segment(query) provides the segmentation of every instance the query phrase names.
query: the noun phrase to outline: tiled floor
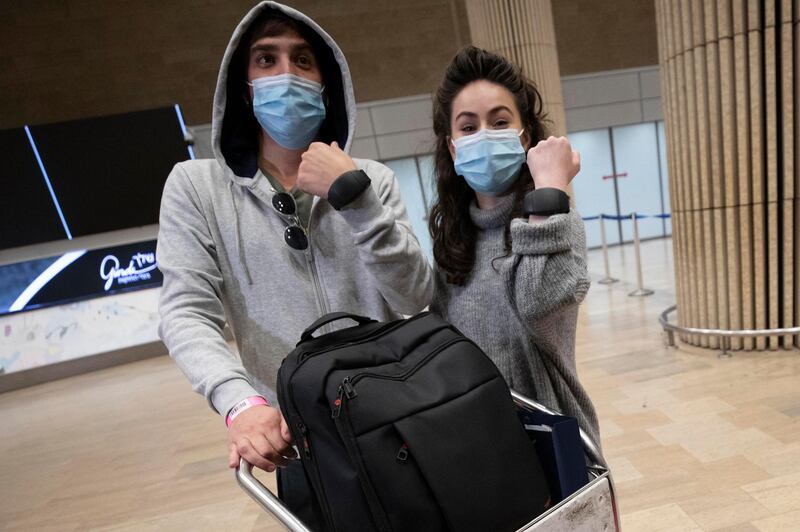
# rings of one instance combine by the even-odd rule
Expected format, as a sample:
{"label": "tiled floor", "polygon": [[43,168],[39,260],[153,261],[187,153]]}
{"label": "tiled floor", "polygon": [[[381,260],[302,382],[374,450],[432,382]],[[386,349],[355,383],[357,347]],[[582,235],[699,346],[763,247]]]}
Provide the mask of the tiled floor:
{"label": "tiled floor", "polygon": [[[578,355],[582,377],[599,410],[605,452],[615,475],[625,530],[800,530],[797,510],[800,506],[800,365],[798,352],[735,353],[732,358],[718,358],[717,352],[682,346],[679,350],[666,348],[656,316],[674,302],[670,240],[643,243],[645,285],[656,290],[654,295],[643,299],[626,296],[636,286],[594,284],[580,318]],[[627,281],[636,279],[630,249],[611,249],[612,274]],[[602,263],[600,253],[591,253],[590,270],[601,275]]]}
{"label": "tiled floor", "polygon": [[[645,285],[657,292],[648,298],[631,298],[626,294],[636,288],[632,247],[611,249],[612,274],[623,281],[612,285],[594,284],[580,314],[577,348],[580,374],[600,413],[604,451],[615,476],[624,531],[711,530],[800,530],[800,357],[797,352],[736,353],[732,358],[719,359],[716,352],[691,348],[666,349],[657,320],[658,314],[674,302],[670,240],[643,243]],[[224,424],[205,407],[167,356],[0,395],[0,530],[281,530],[236,485],[225,464]],[[594,251],[590,253],[590,270],[595,281],[602,276],[602,256]]]}

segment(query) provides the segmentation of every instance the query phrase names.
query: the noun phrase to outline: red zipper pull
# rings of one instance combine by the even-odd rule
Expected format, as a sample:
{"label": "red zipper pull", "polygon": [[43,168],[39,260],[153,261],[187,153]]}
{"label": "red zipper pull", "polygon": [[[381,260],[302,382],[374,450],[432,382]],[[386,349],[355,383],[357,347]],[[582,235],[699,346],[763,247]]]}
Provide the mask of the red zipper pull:
{"label": "red zipper pull", "polygon": [[339,417],[341,409],[344,392],[343,387],[340,385],[338,389],[338,393],[333,405],[332,412],[332,418],[335,419]]}

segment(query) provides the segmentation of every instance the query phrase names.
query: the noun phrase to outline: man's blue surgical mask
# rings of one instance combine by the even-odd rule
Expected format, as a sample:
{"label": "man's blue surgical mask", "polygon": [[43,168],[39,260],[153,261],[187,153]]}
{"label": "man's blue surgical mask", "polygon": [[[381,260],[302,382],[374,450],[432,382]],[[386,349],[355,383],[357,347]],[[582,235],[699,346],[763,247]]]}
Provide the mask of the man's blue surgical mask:
{"label": "man's blue surgical mask", "polygon": [[498,130],[482,129],[476,133],[458,138],[452,141],[456,152],[455,163],[455,170],[457,174],[463,176],[470,187],[477,192],[492,196],[497,196],[507,191],[512,185],[525,159],[525,151],[519,138],[524,130],[508,129]]}
{"label": "man's blue surgical mask", "polygon": [[280,74],[280,75],[257,78],[250,84],[253,88],[253,111],[260,125],[279,145],[287,149],[296,150],[305,148],[314,140],[326,115],[326,111],[322,96],[322,86],[318,83],[290,74]]}

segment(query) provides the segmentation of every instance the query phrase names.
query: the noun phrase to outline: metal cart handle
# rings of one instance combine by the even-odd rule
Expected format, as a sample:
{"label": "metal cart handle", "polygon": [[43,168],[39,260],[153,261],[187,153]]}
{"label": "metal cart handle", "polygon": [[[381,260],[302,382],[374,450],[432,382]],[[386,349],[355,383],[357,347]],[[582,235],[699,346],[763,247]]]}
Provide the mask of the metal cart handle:
{"label": "metal cart handle", "polygon": [[242,458],[236,470],[236,478],[238,483],[247,494],[263,508],[272,514],[291,532],[312,532],[309,528],[304,525],[277,497],[252,474],[253,465]]}

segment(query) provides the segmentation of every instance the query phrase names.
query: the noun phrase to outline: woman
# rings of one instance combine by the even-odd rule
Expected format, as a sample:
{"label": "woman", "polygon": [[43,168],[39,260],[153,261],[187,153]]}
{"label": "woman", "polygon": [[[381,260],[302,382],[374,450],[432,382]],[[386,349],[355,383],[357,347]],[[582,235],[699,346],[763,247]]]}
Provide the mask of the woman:
{"label": "woman", "polygon": [[566,189],[580,167],[580,158],[565,138],[545,137],[541,97],[531,82],[523,77],[519,69],[502,57],[472,46],[460,51],[448,67],[434,101],[434,129],[436,136],[436,167],[438,199],[432,209],[429,223],[437,271],[437,288],[431,307],[472,339],[492,358],[511,388],[565,414],[577,417],[579,424],[599,446],[599,429],[594,407],[577,377],[574,349],[578,307],[590,285],[585,259],[585,239],[582,218],[569,207]]}

